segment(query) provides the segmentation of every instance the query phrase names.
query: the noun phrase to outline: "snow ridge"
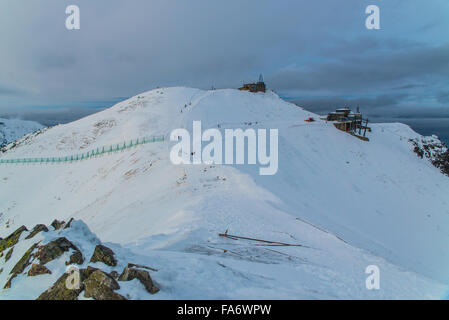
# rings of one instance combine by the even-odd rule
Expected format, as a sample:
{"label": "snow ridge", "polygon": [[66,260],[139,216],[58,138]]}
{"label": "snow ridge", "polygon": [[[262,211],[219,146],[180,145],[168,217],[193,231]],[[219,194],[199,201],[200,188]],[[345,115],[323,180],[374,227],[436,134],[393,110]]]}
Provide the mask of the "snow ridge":
{"label": "snow ridge", "polygon": [[[68,166],[0,166],[0,238],[22,225],[30,226],[55,219],[82,219],[97,236],[143,257],[159,270],[156,276],[161,290],[156,297],[163,299],[296,298],[321,299],[444,298],[449,278],[449,258],[447,247],[449,232],[449,179],[429,162],[416,156],[411,140],[422,137],[404,124],[372,124],[367,143],[336,129],[314,114],[285,101],[272,92],[254,94],[231,89],[206,91],[192,88],[177,87],[155,89],[119,103],[111,108],[71,123],[53,127],[4,153],[2,159],[44,154],[56,157],[78,153],[142,136],[162,134],[167,137],[174,128],[191,130],[193,121],[201,121],[203,129],[248,128],[279,129],[279,169],[275,176],[259,176],[257,167],[250,165],[172,165],[169,156],[171,143],[145,144],[138,148],[89,161],[80,161]],[[365,269],[371,265],[379,266],[381,276],[380,290],[367,290]],[[279,243],[298,243],[304,247],[278,246],[250,241],[243,238],[259,239]],[[226,232],[240,238],[219,237]],[[310,123],[304,122],[312,116],[318,121]]]}

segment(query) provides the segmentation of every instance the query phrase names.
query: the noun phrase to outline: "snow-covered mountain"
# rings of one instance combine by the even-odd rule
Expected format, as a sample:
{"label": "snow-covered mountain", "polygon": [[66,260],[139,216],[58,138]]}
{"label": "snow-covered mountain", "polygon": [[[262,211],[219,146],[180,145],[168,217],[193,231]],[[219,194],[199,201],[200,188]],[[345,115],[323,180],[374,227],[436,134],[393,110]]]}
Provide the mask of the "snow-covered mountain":
{"label": "snow-covered mountain", "polygon": [[25,135],[33,132],[44,127],[38,122],[15,119],[6,119],[0,118],[0,147],[7,145],[7,144],[19,139]]}
{"label": "snow-covered mountain", "polygon": [[[150,298],[267,298],[306,299],[325,298],[441,298],[445,296],[449,277],[449,179],[426,159],[418,157],[410,140],[422,137],[404,124],[374,124],[367,143],[337,129],[311,113],[284,101],[272,92],[255,94],[236,90],[203,90],[178,87],[153,90],[122,102],[109,109],[68,124],[57,126],[21,143],[2,155],[0,159],[66,156],[149,135],[166,135],[166,142],[146,144],[129,150],[79,162],[50,165],[0,165],[0,237],[5,237],[22,225],[31,226],[56,219],[81,219],[101,239],[139,256],[140,262],[159,269],[152,276],[161,291]],[[167,139],[174,128],[191,128],[194,120],[201,120],[203,128],[279,128],[279,171],[273,176],[260,176],[257,165],[173,165],[168,157],[172,143]],[[13,285],[27,280],[25,276],[13,281],[11,288],[0,292],[0,296],[35,298],[38,292],[23,290],[23,285]],[[366,268],[374,264],[380,269],[380,290],[366,290]],[[229,234],[303,246],[276,246],[249,240],[220,237],[227,229]],[[8,280],[7,269],[0,276],[0,286]],[[318,121],[310,123],[303,121],[312,116]]]}

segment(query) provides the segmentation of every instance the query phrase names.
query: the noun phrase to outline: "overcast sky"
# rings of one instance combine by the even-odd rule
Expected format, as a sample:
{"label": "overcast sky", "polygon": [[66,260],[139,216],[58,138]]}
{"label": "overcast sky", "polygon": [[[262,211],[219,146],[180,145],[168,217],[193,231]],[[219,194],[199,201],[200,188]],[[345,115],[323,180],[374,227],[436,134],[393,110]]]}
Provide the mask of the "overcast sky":
{"label": "overcast sky", "polygon": [[[350,103],[372,111],[387,110],[393,113],[423,114],[449,117],[449,0],[443,0],[346,0],[342,1],[328,0],[238,0],[129,0],[35,0],[31,1],[1,0],[0,8],[0,114],[39,113],[45,117],[56,110],[61,113],[89,113],[88,109],[110,106],[119,100],[159,86],[183,85],[204,88],[238,87],[245,81],[256,80],[262,72],[269,87],[282,95],[314,110],[325,110],[333,105]],[[70,31],[65,28],[66,6],[77,4],[81,12],[81,29]],[[365,8],[371,4],[379,5],[381,30],[366,30],[365,25]]]}

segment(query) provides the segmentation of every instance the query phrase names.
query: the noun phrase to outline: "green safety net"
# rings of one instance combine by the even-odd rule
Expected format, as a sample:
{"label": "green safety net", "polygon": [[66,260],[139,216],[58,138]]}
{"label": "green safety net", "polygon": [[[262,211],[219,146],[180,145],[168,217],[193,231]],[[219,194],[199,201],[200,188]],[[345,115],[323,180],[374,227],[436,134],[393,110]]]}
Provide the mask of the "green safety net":
{"label": "green safety net", "polygon": [[125,150],[130,148],[149,143],[160,142],[164,142],[164,136],[162,135],[160,136],[153,136],[140,138],[112,145],[104,146],[97,148],[81,154],[72,155],[60,157],[29,158],[11,159],[0,159],[0,164],[40,163],[58,163],[78,161],[85,160],[90,158],[112,153]]}

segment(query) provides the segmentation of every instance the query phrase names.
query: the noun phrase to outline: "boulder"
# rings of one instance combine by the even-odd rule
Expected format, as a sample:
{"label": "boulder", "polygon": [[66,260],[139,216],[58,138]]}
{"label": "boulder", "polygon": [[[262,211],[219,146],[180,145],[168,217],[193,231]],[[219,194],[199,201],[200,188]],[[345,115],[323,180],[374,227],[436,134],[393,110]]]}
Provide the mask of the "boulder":
{"label": "boulder", "polygon": [[81,254],[77,247],[64,237],[62,237],[48,243],[48,244],[39,247],[37,252],[35,255],[39,260],[41,265],[44,265],[49,262],[61,256],[65,252],[69,251],[71,249]]}
{"label": "boulder", "polygon": [[119,281],[130,281],[134,279],[138,279],[144,286],[147,291],[152,294],[158,293],[159,289],[154,284],[148,272],[144,270],[140,270],[135,268],[126,267],[123,272],[119,277]]}
{"label": "boulder", "polygon": [[42,265],[36,264],[32,264],[31,268],[30,269],[27,274],[29,276],[35,276],[45,274],[51,274],[51,271],[46,267]]}
{"label": "boulder", "polygon": [[81,269],[80,272],[83,278],[83,279],[87,279],[92,273],[100,269],[96,268],[93,267],[89,266],[88,266],[86,269]]}
{"label": "boulder", "polygon": [[93,254],[90,260],[90,262],[102,262],[110,266],[116,266],[117,262],[114,256],[114,252],[109,248],[100,244],[96,246]]}
{"label": "boulder", "polygon": [[47,227],[46,226],[42,224],[39,224],[35,226],[31,232],[25,239],[30,239],[34,237],[34,236],[40,232],[47,232],[49,231]]}
{"label": "boulder", "polygon": [[13,246],[19,241],[21,235],[24,231],[28,231],[26,227],[24,226],[22,226],[16,230],[10,235],[4,239],[0,241],[0,252],[3,252],[4,250]]}
{"label": "boulder", "polygon": [[[66,284],[67,278],[69,277],[69,273],[65,273],[48,289],[39,296],[36,300],[77,300],[79,295],[83,289],[82,282],[78,288],[69,289]],[[81,272],[80,275],[81,278]],[[82,281],[82,279],[79,280]]]}
{"label": "boulder", "polygon": [[113,292],[121,287],[118,284],[112,277],[100,270],[96,270],[90,275],[88,279],[84,281],[84,288],[85,292],[84,296],[87,298],[93,298],[96,300],[126,300],[126,298],[115,292]]}

